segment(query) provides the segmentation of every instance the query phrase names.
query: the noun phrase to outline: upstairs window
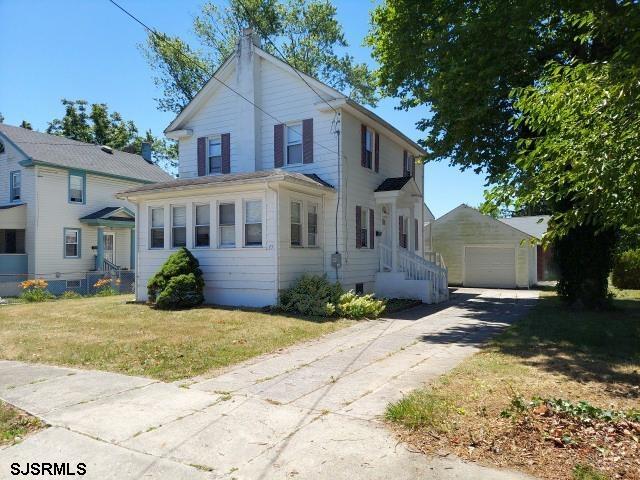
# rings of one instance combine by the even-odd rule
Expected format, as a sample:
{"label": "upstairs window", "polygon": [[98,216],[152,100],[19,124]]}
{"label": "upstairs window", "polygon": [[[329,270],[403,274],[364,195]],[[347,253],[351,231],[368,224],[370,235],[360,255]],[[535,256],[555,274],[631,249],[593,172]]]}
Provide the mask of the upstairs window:
{"label": "upstairs window", "polygon": [[69,173],[69,203],[85,203],[85,188],[86,184],[85,180],[86,178],[84,173]]}
{"label": "upstairs window", "polygon": [[318,246],[318,206],[315,204],[309,204],[307,214],[307,247],[314,247]]}
{"label": "upstairs window", "polygon": [[209,204],[201,204],[195,206],[195,224],[194,228],[195,232],[195,247],[210,247],[210,208]]}
{"label": "upstairs window", "polygon": [[219,229],[220,247],[235,247],[235,203],[223,203],[219,205]]}
{"label": "upstairs window", "polygon": [[208,173],[211,175],[222,174],[222,145],[221,136],[209,138],[208,147]]}
{"label": "upstairs window", "polygon": [[291,242],[291,246],[302,246],[302,203],[295,201],[291,203],[290,226]]}
{"label": "upstairs window", "polygon": [[262,246],[262,202],[258,200],[245,201],[245,246]]}
{"label": "upstairs window", "polygon": [[403,176],[408,177],[414,176],[413,175],[414,156],[409,154],[405,150],[403,160]]}
{"label": "upstairs window", "polygon": [[368,127],[365,134],[365,167],[370,169],[372,168],[374,147],[374,132]]}
{"label": "upstairs window", "polygon": [[288,165],[303,164],[302,131],[302,123],[296,123],[294,124],[287,125],[286,130],[287,146],[286,144],[287,163]]}
{"label": "upstairs window", "polygon": [[14,171],[10,173],[10,202],[20,201],[21,197],[21,171]]}
{"label": "upstairs window", "polygon": [[186,206],[172,206],[172,213],[171,223],[172,229],[172,247],[177,248],[186,246]]}
{"label": "upstairs window", "polygon": [[150,240],[150,244],[151,248],[164,248],[164,208],[160,207],[156,208],[151,208],[151,217]]}

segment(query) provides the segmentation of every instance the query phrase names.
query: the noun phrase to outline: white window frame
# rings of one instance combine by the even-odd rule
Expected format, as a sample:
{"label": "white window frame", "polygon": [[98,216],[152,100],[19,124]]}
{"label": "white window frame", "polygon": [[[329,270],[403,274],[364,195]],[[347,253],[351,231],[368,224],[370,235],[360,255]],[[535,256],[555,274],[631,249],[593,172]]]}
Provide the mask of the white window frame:
{"label": "white window frame", "polygon": [[[171,205],[170,208],[171,239],[171,248],[176,249],[187,246],[187,210],[185,205],[177,204],[179,205]],[[174,210],[177,208],[184,208],[184,225],[176,225],[174,219]],[[184,231],[184,245],[175,245],[175,229],[182,228]]]}
{"label": "white window frame", "polygon": [[[73,259],[80,258],[80,237],[81,239],[80,229],[69,228],[65,228],[63,233],[64,237],[64,258]],[[67,255],[67,245],[76,245],[76,255]],[[75,233],[75,242],[67,242],[67,235],[72,232]]]}
{"label": "white window frame", "polygon": [[[263,209],[263,203],[262,199],[256,198],[251,198],[243,200],[243,246],[247,248],[259,248],[263,246],[264,242],[263,216],[264,216]],[[261,225],[261,236],[259,244],[247,244],[247,225],[257,225],[257,224]],[[248,223],[247,220],[247,203],[260,203],[260,222],[256,222]]]}
{"label": "white window frame", "polygon": [[[292,122],[285,125],[285,140],[284,144],[286,161],[286,165],[301,165],[304,163],[303,140],[303,126],[302,122]],[[289,146],[300,145],[300,162],[291,162],[289,158]],[[294,143],[290,143],[289,134],[289,129],[295,130],[295,133],[299,133],[299,142]]]}
{"label": "white window frame", "polygon": [[[306,209],[307,215],[306,219],[307,225],[306,224],[307,242],[307,247],[312,248],[319,248],[319,224],[320,212],[318,203],[312,202],[307,202]],[[309,216],[313,208],[315,208],[315,239],[314,243],[311,243],[310,238],[311,233],[310,230],[311,224],[309,221]]]}
{"label": "white window frame", "polygon": [[[217,220],[218,232],[218,248],[236,248],[236,225],[237,221],[236,216],[236,200],[231,201],[221,201],[217,203]],[[234,212],[234,224],[221,224],[222,217],[220,209],[223,205],[232,205]],[[233,228],[234,235],[234,239],[233,244],[223,244],[222,228]]]}
{"label": "white window frame", "polygon": [[[10,202],[17,202],[21,201],[21,170],[15,171],[10,171]],[[18,185],[16,188],[16,178],[18,181]],[[14,194],[17,190],[17,195]]]}
{"label": "white window frame", "polygon": [[[222,175],[222,165],[223,161],[222,148],[222,135],[214,135],[207,138],[207,167],[206,167],[208,175]],[[214,158],[210,151],[211,147],[211,143],[218,143],[220,146],[220,172],[213,172],[211,168],[211,158]]]}
{"label": "white window frame", "polygon": [[[304,247],[304,203],[299,200],[292,199],[290,202],[290,230],[289,228],[290,236],[290,246],[294,248],[299,248]],[[294,244],[293,241],[292,229],[294,225],[297,225],[300,231],[299,236],[300,244]],[[299,209],[300,216],[299,223],[293,223],[293,204],[298,204],[300,208]]]}
{"label": "white window frame", "polygon": [[[193,203],[193,244],[194,248],[211,248],[212,244],[211,219],[211,203]],[[207,227],[209,237],[209,241],[207,245],[198,245],[198,241],[197,230],[203,227]],[[207,223],[203,224],[198,223],[197,208],[200,207],[205,207],[205,206],[209,208],[209,214],[206,219]]]}
{"label": "white window frame", "polygon": [[403,171],[403,175],[404,177],[413,175],[412,174],[412,165],[414,157],[413,155],[407,152],[407,154],[405,158],[404,157]]}
{"label": "white window frame", "polygon": [[[72,204],[86,204],[86,174],[82,173],[74,172],[69,172],[68,185],[68,202]],[[81,183],[80,182],[81,187],[80,191],[83,197],[79,200],[72,200],[71,195],[72,188],[71,187],[71,182],[74,177],[80,179]]]}
{"label": "white window frame", "polygon": [[[165,229],[164,206],[149,207],[149,249],[163,249],[166,247],[165,236]],[[154,247],[153,244],[153,230],[160,230],[162,233],[162,246]],[[153,210],[160,210],[162,213],[161,217],[162,219],[162,226],[153,226]]]}

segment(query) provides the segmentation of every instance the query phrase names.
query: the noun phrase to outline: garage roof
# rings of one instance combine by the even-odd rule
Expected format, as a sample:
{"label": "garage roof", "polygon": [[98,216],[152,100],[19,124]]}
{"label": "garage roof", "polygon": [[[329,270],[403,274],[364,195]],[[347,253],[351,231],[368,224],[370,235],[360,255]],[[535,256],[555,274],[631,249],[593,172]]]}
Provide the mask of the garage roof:
{"label": "garage roof", "polygon": [[500,221],[508,225],[532,236],[540,240],[546,232],[548,227],[548,222],[550,218],[550,215],[539,215],[537,216],[527,216],[504,218],[499,218]]}

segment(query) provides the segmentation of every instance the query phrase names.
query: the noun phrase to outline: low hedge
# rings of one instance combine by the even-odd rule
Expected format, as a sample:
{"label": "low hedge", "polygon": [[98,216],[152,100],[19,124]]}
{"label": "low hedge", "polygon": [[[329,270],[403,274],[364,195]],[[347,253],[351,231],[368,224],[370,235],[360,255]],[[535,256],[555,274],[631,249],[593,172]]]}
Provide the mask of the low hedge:
{"label": "low hedge", "polygon": [[618,255],[615,260],[612,276],[612,281],[614,286],[621,289],[640,289],[640,249],[629,250]]}

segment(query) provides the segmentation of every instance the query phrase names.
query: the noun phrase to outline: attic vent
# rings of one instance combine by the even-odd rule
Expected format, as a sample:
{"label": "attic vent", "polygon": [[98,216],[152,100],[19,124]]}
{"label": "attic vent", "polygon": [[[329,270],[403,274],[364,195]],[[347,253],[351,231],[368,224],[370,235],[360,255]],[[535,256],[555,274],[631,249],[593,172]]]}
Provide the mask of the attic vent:
{"label": "attic vent", "polygon": [[111,147],[104,145],[100,147],[102,151],[109,154],[113,154],[113,149]]}

